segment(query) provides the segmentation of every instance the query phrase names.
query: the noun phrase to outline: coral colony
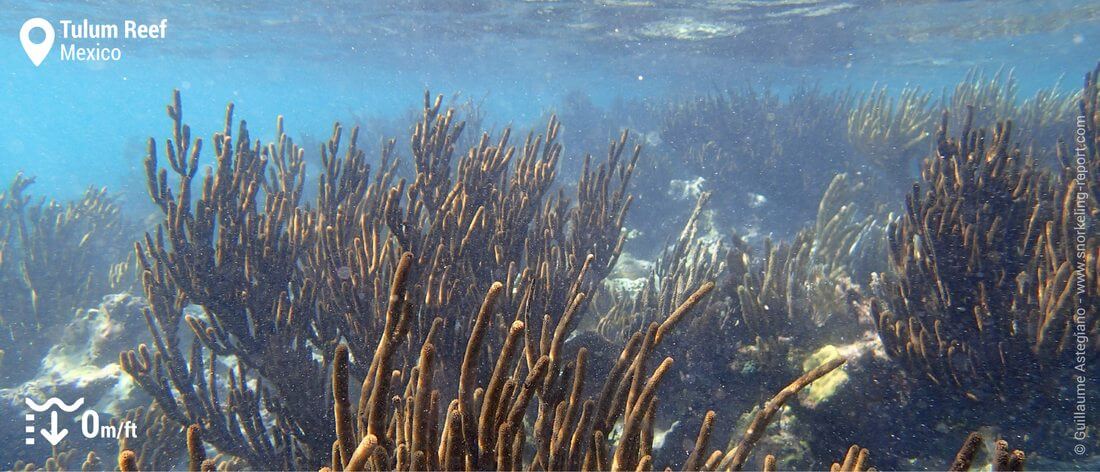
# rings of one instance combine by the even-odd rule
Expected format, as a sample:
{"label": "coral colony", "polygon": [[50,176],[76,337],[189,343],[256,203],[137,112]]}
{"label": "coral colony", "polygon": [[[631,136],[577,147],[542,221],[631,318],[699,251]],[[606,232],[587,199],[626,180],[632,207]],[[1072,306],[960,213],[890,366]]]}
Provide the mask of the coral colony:
{"label": "coral colony", "polygon": [[[118,438],[117,459],[74,447],[56,447],[40,468],[156,470],[185,466],[192,470],[721,470],[807,468],[854,471],[901,467],[906,456],[929,468],[1019,470],[1034,460],[1063,461],[1065,452],[1047,449],[1059,437],[1096,442],[1097,410],[1083,407],[1084,391],[1098,391],[1095,366],[1100,360],[1100,205],[1100,67],[1076,95],[1046,91],[1020,102],[1012,75],[974,73],[939,99],[917,89],[830,94],[804,87],[784,100],[769,92],[735,92],[652,107],[670,157],[650,158],[634,135],[624,131],[599,155],[585,155],[573,179],[559,171],[565,154],[555,116],[538,132],[478,132],[427,92],[409,138],[364,148],[357,129],[336,125],[317,149],[304,149],[289,137],[279,116],[273,140],[258,139],[228,105],[223,128],[208,139],[191,135],[179,90],[168,105],[169,137],[149,140],[143,173],[157,220],[145,228],[120,215],[118,198],[95,188],[73,203],[31,197],[34,179],[19,175],[0,196],[0,287],[9,298],[3,305],[3,377],[11,383],[34,382],[15,366],[73,357],[47,342],[58,335],[81,340],[91,361],[72,368],[118,368],[146,405],[118,413],[112,425],[137,425],[143,436]],[[725,190],[691,192],[680,226],[650,263],[628,249],[633,201],[648,190],[631,185],[644,159],[657,159],[648,169],[695,167],[718,189],[741,189],[786,198],[800,215],[770,237],[716,229],[755,207]],[[871,424],[915,441],[889,443]],[[94,308],[104,293],[140,291],[144,298],[113,295]],[[937,453],[949,444],[959,448],[955,459]],[[84,24],[71,35],[104,33]]]}

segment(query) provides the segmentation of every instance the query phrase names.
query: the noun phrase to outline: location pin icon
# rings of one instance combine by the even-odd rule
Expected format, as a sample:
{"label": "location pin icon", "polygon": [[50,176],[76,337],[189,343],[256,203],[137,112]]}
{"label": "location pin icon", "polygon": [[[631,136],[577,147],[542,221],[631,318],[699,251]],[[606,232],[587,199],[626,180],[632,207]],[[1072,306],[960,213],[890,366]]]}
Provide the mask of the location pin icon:
{"label": "location pin icon", "polygon": [[[20,33],[20,37],[21,43],[27,55],[37,68],[40,65],[49,53],[55,40],[55,30],[50,22],[42,18],[33,18],[26,21],[22,26]],[[44,40],[40,43],[36,43],[31,40],[30,35],[31,31],[37,28],[44,32],[45,36]]]}

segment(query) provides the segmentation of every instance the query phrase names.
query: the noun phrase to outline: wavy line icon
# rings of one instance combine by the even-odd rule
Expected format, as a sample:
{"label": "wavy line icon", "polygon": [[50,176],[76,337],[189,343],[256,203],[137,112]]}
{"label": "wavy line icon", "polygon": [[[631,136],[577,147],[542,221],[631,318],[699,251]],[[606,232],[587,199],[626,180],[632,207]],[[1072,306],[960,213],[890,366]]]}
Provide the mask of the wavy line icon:
{"label": "wavy line icon", "polygon": [[84,398],[80,398],[71,405],[69,405],[57,398],[51,397],[43,404],[39,404],[29,397],[25,399],[27,406],[36,412],[43,412],[54,406],[65,412],[70,413],[74,412],[84,404]]}

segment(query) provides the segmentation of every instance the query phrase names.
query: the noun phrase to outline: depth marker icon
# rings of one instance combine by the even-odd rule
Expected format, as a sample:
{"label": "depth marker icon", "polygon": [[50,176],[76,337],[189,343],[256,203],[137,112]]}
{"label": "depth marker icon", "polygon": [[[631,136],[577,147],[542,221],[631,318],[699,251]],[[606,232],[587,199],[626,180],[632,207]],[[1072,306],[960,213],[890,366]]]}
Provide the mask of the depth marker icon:
{"label": "depth marker icon", "polygon": [[[50,409],[55,407],[67,413],[73,413],[84,404],[84,398],[80,398],[71,405],[66,404],[58,398],[50,398],[43,404],[39,404],[30,398],[26,398],[25,402],[30,409],[34,412],[42,413],[49,411],[50,424],[50,429],[40,429],[39,432],[51,445],[55,446],[69,434],[68,430],[64,428],[59,428],[59,416],[57,411],[50,411]],[[25,419],[28,423],[25,432],[33,436],[26,437],[25,444],[32,445],[35,443],[33,435],[35,430],[33,423],[36,416],[33,413],[25,415]]]}

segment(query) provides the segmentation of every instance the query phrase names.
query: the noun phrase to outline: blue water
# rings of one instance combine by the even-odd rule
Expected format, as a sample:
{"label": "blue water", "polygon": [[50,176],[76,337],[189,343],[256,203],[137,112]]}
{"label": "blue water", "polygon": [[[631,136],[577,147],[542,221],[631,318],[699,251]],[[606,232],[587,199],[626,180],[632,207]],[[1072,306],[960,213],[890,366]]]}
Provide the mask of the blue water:
{"label": "blue water", "polygon": [[[8,180],[19,170],[38,177],[37,191],[64,198],[90,185],[123,188],[142,184],[138,178],[145,137],[165,135],[164,107],[174,87],[183,90],[185,113],[197,136],[209,136],[222,121],[225,103],[232,101],[257,136],[271,136],[276,115],[285,114],[290,135],[327,136],[333,120],[353,120],[356,116],[397,117],[418,104],[425,89],[482,100],[490,122],[513,121],[522,126],[530,125],[571,92],[583,91],[599,106],[620,98],[654,100],[748,85],[784,90],[800,83],[863,90],[878,82],[899,89],[907,83],[934,90],[954,84],[972,67],[1015,69],[1022,95],[1059,83],[1066,90],[1078,88],[1080,74],[1094,66],[1100,34],[1100,3],[1075,1],[949,2],[792,1],[784,2],[734,1],[448,1],[322,2],[314,6],[299,2],[246,0],[230,2],[55,2],[5,1],[0,25],[0,179]],[[60,62],[57,46],[38,69],[27,59],[17,38],[22,22],[36,15],[55,22],[66,19],[113,23],[129,19],[152,23],[166,17],[170,25],[165,39],[102,41],[103,46],[118,46],[124,55],[119,62]]]}

